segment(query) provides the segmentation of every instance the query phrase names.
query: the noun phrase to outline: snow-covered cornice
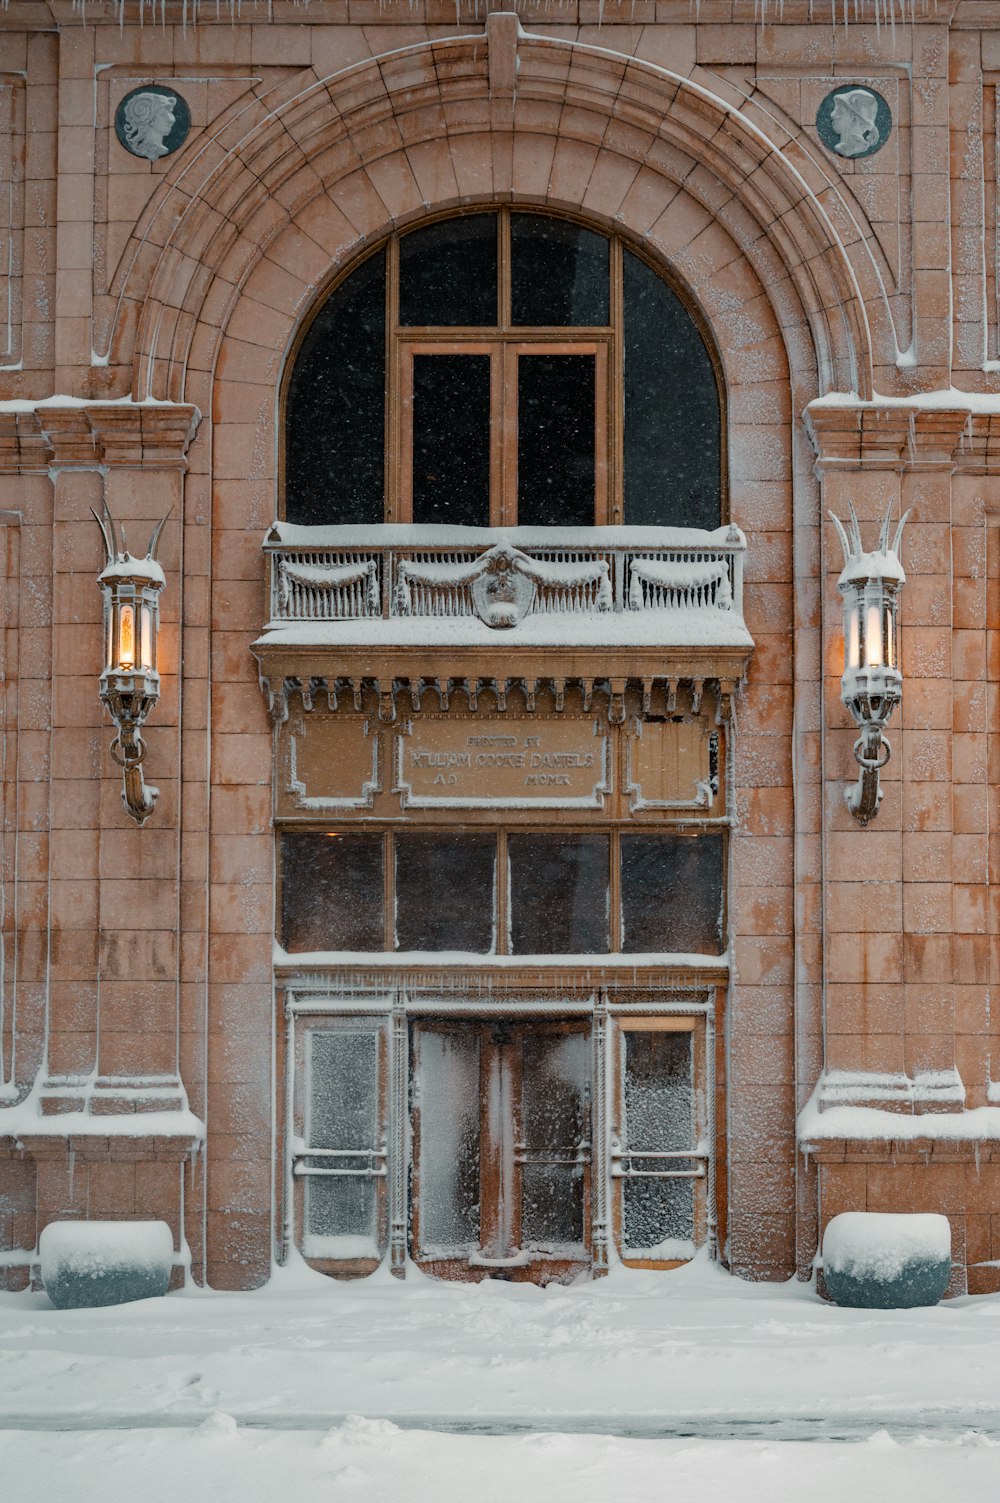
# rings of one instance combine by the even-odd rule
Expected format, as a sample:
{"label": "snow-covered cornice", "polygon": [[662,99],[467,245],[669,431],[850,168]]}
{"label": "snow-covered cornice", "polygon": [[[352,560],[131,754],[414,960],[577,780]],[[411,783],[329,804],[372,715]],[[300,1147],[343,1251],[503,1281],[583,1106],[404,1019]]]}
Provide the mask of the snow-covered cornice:
{"label": "snow-covered cornice", "polygon": [[202,416],[193,404],[150,400],[138,402],[126,397],[102,402],[58,395],[40,400],[23,399],[0,401],[0,474],[36,473],[65,468],[80,469],[120,468],[161,470],[186,468],[186,453]]}
{"label": "snow-covered cornice", "polygon": [[831,392],[810,402],[803,411],[804,422],[817,456],[818,470],[873,469],[921,470],[958,468],[985,473],[1000,471],[1000,392],[971,392],[946,388],[900,397],[878,394],[866,400],[854,392]]}

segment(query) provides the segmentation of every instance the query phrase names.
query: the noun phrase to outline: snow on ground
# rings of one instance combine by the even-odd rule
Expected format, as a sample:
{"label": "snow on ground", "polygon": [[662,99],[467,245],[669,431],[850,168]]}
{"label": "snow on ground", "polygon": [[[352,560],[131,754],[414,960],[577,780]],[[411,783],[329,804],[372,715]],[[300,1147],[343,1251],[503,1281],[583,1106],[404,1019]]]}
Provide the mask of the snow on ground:
{"label": "snow on ground", "polygon": [[599,1436],[468,1437],[399,1430],[359,1418],[326,1432],[262,1432],[237,1429],[222,1418],[191,1432],[131,1431],[124,1434],[43,1435],[25,1432],[3,1438],[4,1496],[12,1503],[41,1503],[68,1495],[77,1503],[194,1503],[233,1499],[243,1503],[541,1503],[701,1503],[713,1498],[722,1503],[870,1503],[983,1503],[996,1497],[1000,1477],[1000,1449],[970,1437],[946,1443],[926,1441],[900,1446],[883,1430],[858,1445],[796,1443],[626,1440]]}
{"label": "snow on ground", "polygon": [[868,1503],[898,1494],[911,1503],[957,1503],[1000,1494],[1000,1297],[955,1300],[930,1310],[870,1312],[827,1307],[803,1284],[750,1285],[701,1262],[668,1275],[625,1273],[570,1289],[507,1284],[441,1285],[412,1272],[403,1285],[385,1275],[339,1286],[301,1269],[252,1294],[187,1293],[105,1310],[54,1311],[42,1294],[0,1295],[0,1465],[5,1503],[39,1503],[72,1490],[74,1503],[293,1497],[300,1503],[339,1498],[410,1503],[648,1499],[694,1500],[713,1487],[734,1491],[744,1503],[809,1496],[811,1503]]}

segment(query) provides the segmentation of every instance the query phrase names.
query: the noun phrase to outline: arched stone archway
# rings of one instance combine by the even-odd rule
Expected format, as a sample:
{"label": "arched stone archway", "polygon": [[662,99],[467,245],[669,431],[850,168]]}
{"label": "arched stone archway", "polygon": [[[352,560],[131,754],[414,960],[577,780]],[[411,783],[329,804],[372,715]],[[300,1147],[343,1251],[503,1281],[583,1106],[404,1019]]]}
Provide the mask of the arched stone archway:
{"label": "arched stone archway", "polygon": [[133,365],[135,395],[192,399],[191,372],[206,368],[202,346],[226,321],[226,308],[262,250],[275,254],[280,235],[328,220],[319,242],[344,260],[373,235],[434,205],[509,196],[517,173],[520,192],[534,201],[579,205],[631,226],[670,256],[674,239],[658,221],[679,189],[709,217],[729,226],[770,291],[783,323],[807,322],[817,361],[817,395],[832,388],[871,391],[873,348],[865,301],[878,310],[878,284],[865,285],[866,258],[854,258],[820,200],[824,181],[810,182],[810,160],[778,126],[771,140],[737,105],[668,70],[589,46],[523,34],[512,17],[492,16],[487,36],[448,38],[380,57],[320,81],[299,75],[269,97],[241,103],[185,155],[153,199],[123,256],[115,283],[109,340],[112,364]]}
{"label": "arched stone archway", "polygon": [[[124,361],[134,317],[136,395],[194,401],[209,415],[189,453],[186,536],[208,591],[186,584],[185,656],[205,666],[204,698],[193,683],[185,696],[185,758],[210,767],[207,805],[209,905],[229,903],[235,869],[244,874],[247,919],[210,941],[202,972],[192,958],[183,1024],[210,1118],[205,1206],[190,1205],[189,1234],[197,1247],[205,1209],[204,1265],[211,1283],[246,1283],[265,1278],[273,1247],[271,1080],[273,1072],[271,734],[257,691],[249,644],[266,618],[259,539],[275,511],[278,391],[288,351],[307,312],[330,279],[376,237],[445,208],[502,201],[569,210],[631,238],[683,285],[703,313],[720,351],[728,401],[731,514],[751,538],[745,615],[757,642],[737,745],[738,826],[731,859],[734,991],[729,1130],[729,1260],[737,1271],[787,1273],[795,1262],[794,1101],[795,1048],[811,1050],[819,1028],[812,1009],[822,956],[795,941],[790,915],[793,862],[798,860],[801,922],[809,924],[809,879],[817,880],[816,790],[801,772],[792,798],[793,704],[799,729],[798,764],[808,769],[821,680],[817,597],[794,587],[795,561],[818,556],[818,518],[811,459],[793,418],[813,396],[835,384],[871,385],[871,349],[863,305],[848,258],[796,171],[731,108],[678,78],[595,50],[524,37],[492,18],[488,36],[412,48],[297,92],[252,126],[238,113],[200,153],[201,187],[189,162],[151,214],[121,286],[113,355]],[[229,1158],[236,1101],[251,1127],[240,1134],[241,1160]],[[196,892],[203,852],[191,841],[184,878]],[[205,930],[200,913],[189,922],[192,957]],[[157,245],[172,200],[184,206]],[[509,88],[517,44],[517,92]]]}

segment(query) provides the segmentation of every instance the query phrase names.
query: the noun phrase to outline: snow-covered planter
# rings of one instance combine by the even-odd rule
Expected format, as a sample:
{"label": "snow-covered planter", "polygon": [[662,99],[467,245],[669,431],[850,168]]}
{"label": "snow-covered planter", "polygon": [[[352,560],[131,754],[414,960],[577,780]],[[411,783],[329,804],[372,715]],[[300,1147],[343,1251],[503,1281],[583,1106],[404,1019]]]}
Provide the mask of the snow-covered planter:
{"label": "snow-covered planter", "polygon": [[54,1305],[60,1309],[114,1305],[162,1295],[167,1292],[173,1260],[173,1235],[164,1221],[65,1221],[51,1223],[42,1231],[39,1243],[40,1270],[45,1289]]}
{"label": "snow-covered planter", "polygon": [[901,1214],[850,1212],[835,1216],[827,1226],[823,1241],[823,1271],[828,1294],[840,1306],[886,1309],[935,1305],[948,1286],[951,1268],[951,1229],[946,1217],[939,1214]]}

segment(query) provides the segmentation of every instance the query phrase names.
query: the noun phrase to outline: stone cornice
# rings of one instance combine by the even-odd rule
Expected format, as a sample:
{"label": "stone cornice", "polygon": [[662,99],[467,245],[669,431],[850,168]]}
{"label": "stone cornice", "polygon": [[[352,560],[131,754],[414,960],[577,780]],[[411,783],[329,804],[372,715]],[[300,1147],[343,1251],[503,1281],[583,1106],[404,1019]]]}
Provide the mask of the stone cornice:
{"label": "stone cornice", "polygon": [[985,397],[952,390],[906,400],[853,401],[840,397],[819,399],[806,406],[802,417],[817,456],[817,474],[867,469],[904,471],[953,470],[976,474],[1000,474],[1000,395]]}
{"label": "stone cornice", "polygon": [[[190,6],[185,13],[182,0],[167,0],[162,12],[163,24],[202,28],[222,25],[345,24],[348,10],[344,0],[315,0],[305,17],[303,0],[277,0],[262,18],[253,11],[241,13],[234,0],[227,0],[218,8],[204,4],[192,16]],[[830,30],[830,7],[820,10],[814,0],[784,0],[762,14],[755,0],[701,0],[696,18],[704,24],[744,25],[758,28],[763,35],[794,25]],[[103,23],[119,27],[119,12],[112,0],[88,0],[85,9],[73,0],[9,0],[9,7],[0,7],[0,30],[20,27],[67,28]],[[912,20],[922,25],[986,28],[998,25],[1000,6],[993,0],[916,0]],[[691,0],[642,0],[637,9],[635,0],[609,0],[603,11],[604,24],[692,24]],[[401,15],[410,22],[440,22],[444,12],[430,0],[389,1],[364,11],[365,25],[399,24]],[[589,8],[562,0],[530,0],[518,7],[523,25],[545,22],[577,24],[590,19]],[[877,42],[890,34],[884,13],[878,14],[873,0],[851,0],[850,30],[873,32]],[[460,0],[457,18],[460,24],[482,24],[482,14],[474,0]],[[124,25],[136,27],[140,24],[139,6],[125,3]],[[455,21],[455,8],[450,6],[448,20]]]}
{"label": "stone cornice", "polygon": [[44,473],[53,469],[77,469],[186,470],[186,452],[202,417],[196,406],[182,403],[66,402],[51,399],[37,403],[0,404],[0,474]]}
{"label": "stone cornice", "polygon": [[877,398],[871,402],[818,399],[805,408],[803,419],[817,456],[817,472],[870,469],[905,471],[954,468],[961,461],[963,443],[976,423],[996,422],[1000,416],[1000,403],[997,414],[974,413],[971,405],[932,405],[895,401],[882,403]]}

